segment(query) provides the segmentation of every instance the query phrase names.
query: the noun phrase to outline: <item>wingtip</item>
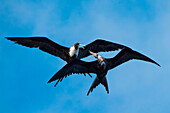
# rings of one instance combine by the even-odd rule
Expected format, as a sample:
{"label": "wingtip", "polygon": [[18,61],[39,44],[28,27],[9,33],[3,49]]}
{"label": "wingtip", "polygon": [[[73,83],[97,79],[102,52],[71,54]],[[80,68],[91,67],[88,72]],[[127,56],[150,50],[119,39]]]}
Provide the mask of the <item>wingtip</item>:
{"label": "wingtip", "polygon": [[[151,62],[151,63],[156,64],[158,66],[161,67],[161,65],[156,62],[156,61],[154,61],[154,60],[138,52],[128,48],[127,49],[125,48],[124,50],[128,50],[129,51],[130,50],[133,54],[135,53],[135,54],[138,54],[138,56],[141,56],[141,58],[139,58],[139,60],[144,60],[145,61]],[[143,58],[142,58],[143,57]]]}
{"label": "wingtip", "polygon": [[47,83],[47,84],[50,83],[51,83],[50,79]]}
{"label": "wingtip", "polygon": [[10,40],[9,37],[4,37],[5,39]]}
{"label": "wingtip", "polygon": [[5,37],[7,40],[14,41],[14,38],[10,37]]}
{"label": "wingtip", "polygon": [[160,67],[161,67],[161,65],[154,61],[153,63]]}
{"label": "wingtip", "polygon": [[88,97],[89,95],[89,93],[92,92],[90,88],[87,94]]}
{"label": "wingtip", "polygon": [[88,91],[87,96],[89,96],[89,92]]}
{"label": "wingtip", "polygon": [[162,65],[158,64],[159,67],[162,67],[160,66]]}
{"label": "wingtip", "polygon": [[48,85],[50,82],[47,82]]}
{"label": "wingtip", "polygon": [[47,83],[50,83],[54,81],[54,80],[53,76],[52,79],[51,77]]}

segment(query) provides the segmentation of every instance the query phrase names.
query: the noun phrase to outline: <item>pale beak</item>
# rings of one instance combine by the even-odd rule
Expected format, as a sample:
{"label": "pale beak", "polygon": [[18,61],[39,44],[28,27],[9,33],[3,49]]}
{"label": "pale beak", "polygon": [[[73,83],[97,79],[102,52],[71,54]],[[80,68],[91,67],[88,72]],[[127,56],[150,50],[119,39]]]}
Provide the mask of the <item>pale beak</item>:
{"label": "pale beak", "polygon": [[82,47],[84,50],[86,45],[79,44],[79,47]]}
{"label": "pale beak", "polygon": [[95,57],[97,58],[98,54],[95,53],[89,50],[90,54],[91,54]]}

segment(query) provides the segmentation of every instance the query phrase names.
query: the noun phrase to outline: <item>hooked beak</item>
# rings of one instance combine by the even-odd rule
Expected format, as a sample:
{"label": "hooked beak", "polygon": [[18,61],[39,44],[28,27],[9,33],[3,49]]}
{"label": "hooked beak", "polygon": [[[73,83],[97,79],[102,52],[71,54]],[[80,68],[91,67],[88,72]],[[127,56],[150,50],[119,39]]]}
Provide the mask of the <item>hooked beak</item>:
{"label": "hooked beak", "polygon": [[79,47],[82,47],[84,50],[86,45],[79,44]]}
{"label": "hooked beak", "polygon": [[91,54],[95,57],[97,58],[98,54],[95,53],[89,50],[90,54]]}

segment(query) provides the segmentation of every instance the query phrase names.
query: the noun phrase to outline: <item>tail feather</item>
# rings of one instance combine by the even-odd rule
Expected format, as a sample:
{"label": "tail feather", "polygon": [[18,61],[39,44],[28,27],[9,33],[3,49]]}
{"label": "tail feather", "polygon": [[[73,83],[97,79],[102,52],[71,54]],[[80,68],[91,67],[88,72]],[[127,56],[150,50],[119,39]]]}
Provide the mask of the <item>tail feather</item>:
{"label": "tail feather", "polygon": [[96,77],[91,86],[87,94],[88,97],[89,93],[93,91],[93,89],[97,87],[101,82],[99,78],[97,77]]}
{"label": "tail feather", "polygon": [[102,79],[102,83],[100,84],[104,85],[104,86],[106,90],[108,94],[109,92],[108,85],[107,81],[106,76]]}
{"label": "tail feather", "polygon": [[87,97],[91,91],[92,92],[94,88],[96,88],[101,82],[102,86],[103,84],[106,90],[108,94],[109,92],[108,85],[106,77],[105,77],[101,80],[97,77],[96,77],[91,86],[87,94]]}

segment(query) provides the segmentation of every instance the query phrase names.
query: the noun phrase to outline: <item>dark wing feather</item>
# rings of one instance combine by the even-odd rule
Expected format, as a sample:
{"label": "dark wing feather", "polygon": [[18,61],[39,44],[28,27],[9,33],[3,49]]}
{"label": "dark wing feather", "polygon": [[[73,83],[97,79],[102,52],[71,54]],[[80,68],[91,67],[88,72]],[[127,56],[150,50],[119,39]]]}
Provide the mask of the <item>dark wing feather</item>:
{"label": "dark wing feather", "polygon": [[153,63],[159,66],[161,66],[153,60],[146,56],[140,53],[129,48],[124,48],[126,49],[121,50],[116,56],[110,59],[106,59],[108,65],[108,69],[111,69],[125,62],[130,60],[135,59],[146,61]]}
{"label": "dark wing feather", "polygon": [[69,50],[69,48],[62,46],[52,41],[45,37],[5,37],[9,40],[13,41],[18,44],[20,44],[27,47],[34,48],[38,48],[43,51],[51,54],[55,56],[59,57],[64,60],[67,61],[68,54]]}
{"label": "dark wing feather", "polygon": [[91,86],[87,94],[88,97],[89,93],[93,91],[93,89],[97,87],[101,82],[101,80],[97,77],[96,77]]}
{"label": "dark wing feather", "polygon": [[78,58],[83,58],[88,56],[92,54],[89,53],[89,50],[95,53],[109,51],[115,51],[116,50],[125,48],[126,46],[121,45],[116,43],[111,42],[99,39],[96,40],[89,44],[84,47],[84,49],[82,48],[81,47],[79,53]]}
{"label": "dark wing feather", "polygon": [[106,90],[108,94],[109,92],[108,85],[107,81],[106,76],[101,80],[96,76],[96,77],[91,86],[87,94],[87,97],[91,91],[92,92],[94,88],[96,88],[101,82],[102,86],[103,84]]}
{"label": "dark wing feather", "polygon": [[49,83],[58,79],[61,79],[68,76],[69,75],[76,73],[78,74],[93,73],[97,73],[96,68],[95,68],[97,64],[97,61],[89,62],[82,61],[77,59],[78,60],[75,60],[67,64],[54,75],[48,82]]}

